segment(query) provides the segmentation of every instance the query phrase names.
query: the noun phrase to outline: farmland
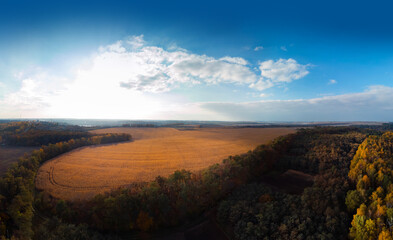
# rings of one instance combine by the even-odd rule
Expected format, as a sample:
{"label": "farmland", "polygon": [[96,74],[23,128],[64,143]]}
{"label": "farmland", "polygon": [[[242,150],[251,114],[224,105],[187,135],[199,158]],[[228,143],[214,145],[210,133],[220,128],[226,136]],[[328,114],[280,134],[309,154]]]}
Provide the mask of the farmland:
{"label": "farmland", "polygon": [[39,169],[36,180],[36,187],[47,192],[55,197],[69,200],[88,199],[99,193],[105,192],[118,187],[125,186],[137,182],[149,181],[160,175],[167,176],[176,170],[183,169],[197,171],[215,163],[219,163],[228,156],[244,153],[281,135],[285,135],[297,131],[290,128],[205,128],[190,130],[180,130],[172,128],[110,128],[92,131],[95,133],[127,133],[132,135],[134,141],[123,143],[85,147],[69,152],[47,162]]}
{"label": "farmland", "polygon": [[38,148],[34,147],[28,147],[8,146],[0,146],[0,176],[4,174],[11,165],[15,162],[21,157],[23,157],[25,153],[29,153],[34,150]]}

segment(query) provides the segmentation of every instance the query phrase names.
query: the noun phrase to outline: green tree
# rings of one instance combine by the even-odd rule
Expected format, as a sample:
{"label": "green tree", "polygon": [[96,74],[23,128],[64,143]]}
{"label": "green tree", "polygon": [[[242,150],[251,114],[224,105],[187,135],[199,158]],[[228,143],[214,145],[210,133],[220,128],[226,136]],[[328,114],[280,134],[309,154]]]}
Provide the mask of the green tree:
{"label": "green tree", "polygon": [[347,207],[350,212],[352,212],[356,210],[360,205],[363,201],[361,194],[356,190],[350,190],[352,191],[348,191],[345,201]]}

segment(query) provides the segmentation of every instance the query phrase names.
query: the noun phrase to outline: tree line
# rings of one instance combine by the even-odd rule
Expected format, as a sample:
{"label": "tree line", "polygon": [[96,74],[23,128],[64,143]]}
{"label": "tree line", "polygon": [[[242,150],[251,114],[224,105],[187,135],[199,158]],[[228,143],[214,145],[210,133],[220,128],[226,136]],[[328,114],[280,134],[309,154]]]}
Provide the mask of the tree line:
{"label": "tree line", "polygon": [[31,239],[34,235],[32,222],[34,217],[35,187],[34,180],[39,167],[44,162],[61,154],[83,146],[94,145],[105,143],[127,141],[131,139],[131,136],[127,134],[104,134],[87,138],[73,139],[64,142],[60,142],[43,146],[38,150],[32,152],[30,156],[26,156],[22,158],[13,166],[7,171],[4,177],[0,179],[0,237],[11,238],[11,236],[17,239]]}
{"label": "tree line", "polygon": [[47,145],[51,143],[55,143],[65,141],[72,139],[76,139],[84,137],[89,137],[93,135],[86,131],[82,128],[77,126],[65,125],[60,125],[56,123],[45,122],[27,121],[22,121],[20,122],[12,122],[0,124],[0,144],[15,146],[36,146]]}

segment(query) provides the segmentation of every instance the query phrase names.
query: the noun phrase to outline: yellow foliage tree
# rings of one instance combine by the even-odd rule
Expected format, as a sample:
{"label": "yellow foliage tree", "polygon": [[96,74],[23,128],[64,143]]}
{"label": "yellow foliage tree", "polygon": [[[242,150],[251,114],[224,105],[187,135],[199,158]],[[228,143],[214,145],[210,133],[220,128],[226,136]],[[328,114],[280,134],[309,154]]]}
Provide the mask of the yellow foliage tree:
{"label": "yellow foliage tree", "polygon": [[393,240],[393,238],[389,230],[385,229],[383,229],[380,233],[378,237],[378,240]]}
{"label": "yellow foliage tree", "polygon": [[367,238],[370,239],[376,239],[377,234],[377,230],[376,225],[374,221],[375,220],[369,219],[367,220],[366,221],[365,226],[367,234]]}
{"label": "yellow foliage tree", "polygon": [[367,189],[370,187],[370,181],[368,176],[366,175],[365,174],[362,178],[362,180],[364,184],[364,188]]}
{"label": "yellow foliage tree", "polygon": [[382,206],[379,204],[378,203],[377,208],[375,214],[376,217],[379,218],[386,216],[386,206]]}

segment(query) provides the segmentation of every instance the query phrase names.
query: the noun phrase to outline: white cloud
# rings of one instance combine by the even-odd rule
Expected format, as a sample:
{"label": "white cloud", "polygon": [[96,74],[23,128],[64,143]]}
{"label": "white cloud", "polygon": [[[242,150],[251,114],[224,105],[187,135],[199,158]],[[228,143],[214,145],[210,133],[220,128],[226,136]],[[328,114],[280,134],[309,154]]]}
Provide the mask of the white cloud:
{"label": "white cloud", "polygon": [[250,87],[261,91],[265,89],[270,88],[276,85],[280,85],[284,83],[289,83],[293,81],[301,78],[310,73],[307,69],[310,65],[304,65],[297,63],[297,61],[291,58],[288,59],[280,59],[276,61],[270,60],[265,61],[260,63],[259,68],[260,69],[262,78],[256,82],[251,84]]}
{"label": "white cloud", "polygon": [[[176,47],[169,50],[154,46],[148,46],[141,36],[131,38],[126,41],[119,41],[114,44],[100,48],[100,52],[93,60],[93,68],[90,72],[98,71],[118,82],[118,86],[125,87],[123,88],[147,92],[165,92],[177,87],[180,84],[186,84],[190,85],[202,83],[212,83],[216,84],[221,82],[241,84],[249,84],[258,80],[258,75],[249,68],[245,59],[238,57],[230,57],[228,56],[218,59],[204,55],[199,55],[190,53],[183,49]],[[116,71],[117,79],[111,74]]]}
{"label": "white cloud", "polygon": [[145,45],[144,35],[138,35],[140,36],[135,36],[129,37],[129,40],[128,38],[127,43],[133,47],[134,48],[140,48]]}
{"label": "white cloud", "polygon": [[223,57],[218,60],[229,62],[227,63],[232,63],[242,65],[247,65],[248,63],[245,59],[238,57],[233,57],[225,56],[227,57]]}
{"label": "white cloud", "polygon": [[256,46],[254,49],[254,51],[260,51],[264,49],[264,47],[262,46]]}
{"label": "white cloud", "polygon": [[287,46],[282,46],[279,48],[283,51],[288,51],[286,47]]}
{"label": "white cloud", "polygon": [[256,81],[258,77],[255,73],[251,71],[248,67],[244,65],[246,61],[240,58],[235,59],[233,58],[228,62],[228,58],[219,60],[209,57],[192,54],[181,59],[177,59],[177,61],[167,67],[166,72],[170,81],[177,82],[190,82],[197,81],[195,82],[217,83],[224,82],[229,83],[248,84]]}
{"label": "white cloud", "polygon": [[250,87],[261,91],[272,87],[274,86],[274,84],[271,80],[267,79],[268,80],[260,80],[254,83],[250,84]]}
{"label": "white cloud", "polygon": [[30,72],[30,74],[23,73],[18,75],[21,87],[18,91],[5,94],[3,98],[0,98],[0,117],[31,117],[38,116],[39,112],[43,112],[51,106],[51,98],[60,94],[66,89],[65,84],[68,80],[68,79],[50,74],[38,68]]}
{"label": "white cloud", "polygon": [[[42,69],[37,69],[33,72],[16,75],[21,83],[21,87],[18,91],[6,94],[0,100],[0,117],[19,117],[22,112],[24,117],[63,117],[96,118],[157,118],[162,111],[178,107],[175,101],[171,103],[159,95],[183,84],[190,86],[197,84],[217,84],[222,83],[249,84],[256,81],[258,77],[247,65],[247,61],[242,58],[228,56],[218,59],[204,55],[193,54],[177,47],[172,50],[166,50],[159,47],[146,45],[142,35],[106,46],[100,47],[97,53],[92,56],[87,64],[76,69],[74,74],[67,79],[61,77],[50,75]],[[184,103],[184,98],[178,101]],[[173,101],[174,97],[169,97]]]}
{"label": "white cloud", "polygon": [[20,72],[17,72],[13,74],[14,78],[19,79],[23,78],[24,72],[22,71],[18,71]]}
{"label": "white cloud", "polygon": [[371,86],[363,92],[309,99],[281,100],[265,100],[256,102],[236,103],[202,103],[198,107],[214,112],[218,119],[225,120],[248,120],[271,121],[357,121],[361,120],[366,121],[385,121],[393,118],[393,88],[385,86]]}
{"label": "white cloud", "polygon": [[[160,118],[164,112],[188,118],[184,115],[180,115],[176,109],[181,109],[186,102],[185,97],[173,96],[168,97],[169,92],[178,87],[191,87],[197,84],[219,84],[223,83],[248,86],[255,89],[260,90],[275,86],[281,82],[289,82],[308,74],[305,65],[298,64],[294,59],[271,61],[267,61],[260,64],[260,68],[256,69],[243,58],[226,56],[221,58],[216,58],[204,55],[194,54],[175,46],[170,50],[147,44],[141,35],[100,47],[97,52],[81,66],[73,67],[74,73],[66,78],[51,74],[41,68],[31,71],[23,71],[15,76],[21,83],[21,88],[17,91],[10,93],[4,93],[0,101],[0,117],[19,117],[21,112],[26,117],[67,117],[90,118]],[[209,116],[210,111],[201,109],[205,116]]]}
{"label": "white cloud", "polygon": [[117,41],[116,43],[106,46],[101,46],[99,49],[99,51],[103,53],[107,51],[113,52],[122,53],[126,52],[126,50],[123,46],[122,41]]}
{"label": "white cloud", "polygon": [[335,84],[338,82],[334,79],[330,79],[328,83],[329,85],[334,84]]}
{"label": "white cloud", "polygon": [[48,93],[44,89],[40,88],[41,84],[30,78],[24,79],[21,84],[21,88],[16,92],[5,95],[7,96],[2,100],[0,100],[0,118],[3,114],[6,116],[19,117],[23,113],[25,117],[32,113],[34,114],[38,109],[42,109],[47,107],[48,105],[45,99]]}
{"label": "white cloud", "polygon": [[280,59],[276,61],[270,60],[262,62],[259,67],[261,71],[261,75],[263,78],[270,79],[274,82],[290,82],[306,76],[309,72],[307,69],[308,65],[304,65],[297,63],[297,61],[291,58],[287,59]]}
{"label": "white cloud", "polygon": [[120,82],[120,87],[122,87],[128,89],[133,89],[144,92],[162,92],[169,91],[170,89],[166,82],[167,82],[167,78],[164,74],[160,73],[151,76],[141,75],[137,75],[134,80],[135,81],[124,82]]}

